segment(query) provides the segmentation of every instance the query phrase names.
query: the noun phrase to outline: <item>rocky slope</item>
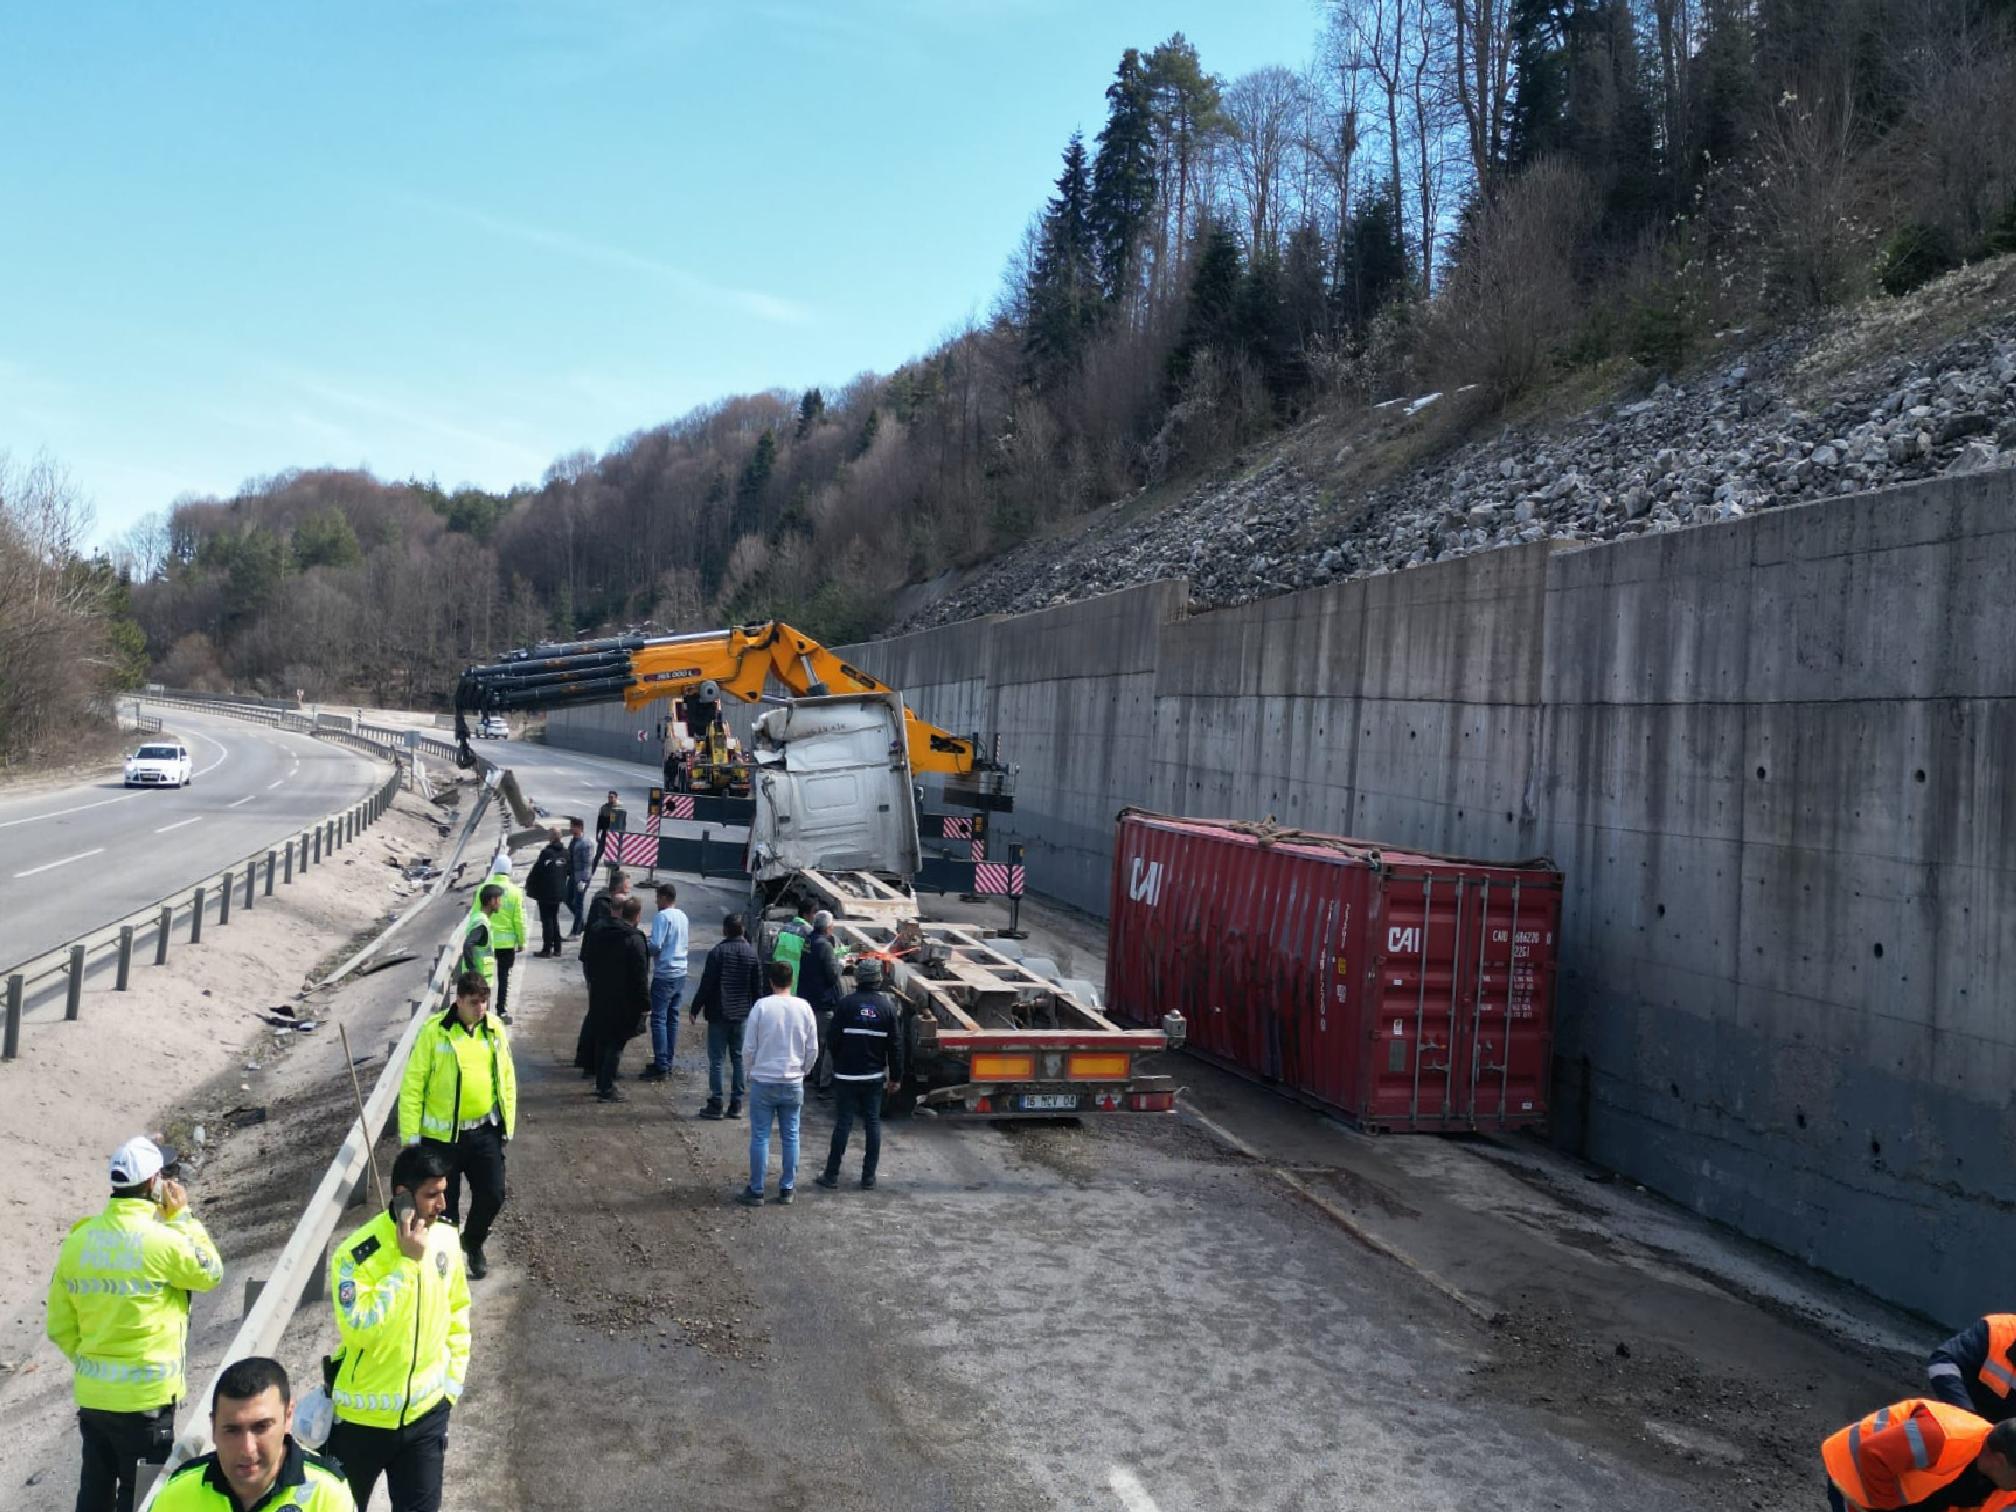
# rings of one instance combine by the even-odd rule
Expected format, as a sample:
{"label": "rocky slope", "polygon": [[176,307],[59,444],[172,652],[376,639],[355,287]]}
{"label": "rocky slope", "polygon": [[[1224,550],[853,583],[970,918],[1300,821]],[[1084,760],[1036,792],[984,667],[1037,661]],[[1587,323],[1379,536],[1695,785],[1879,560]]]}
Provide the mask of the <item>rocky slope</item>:
{"label": "rocky slope", "polygon": [[1311,426],[1241,476],[1207,483],[1151,515],[1114,504],[1062,537],[1028,543],[986,564],[908,618],[906,630],[996,612],[1023,612],[1161,578],[1188,577],[1196,606],[1222,605],[1543,538],[1606,540],[1733,519],[1761,510],[1961,471],[2016,463],[2016,258],[1961,271],[1906,301],[1884,302],[1746,345],[1735,332],[1723,356],[1679,381],[1551,423],[1470,425],[1471,439],[1366,486],[1353,482],[1380,455],[1403,457],[1465,401],[1459,394],[1390,401],[1346,422],[1336,437]]}

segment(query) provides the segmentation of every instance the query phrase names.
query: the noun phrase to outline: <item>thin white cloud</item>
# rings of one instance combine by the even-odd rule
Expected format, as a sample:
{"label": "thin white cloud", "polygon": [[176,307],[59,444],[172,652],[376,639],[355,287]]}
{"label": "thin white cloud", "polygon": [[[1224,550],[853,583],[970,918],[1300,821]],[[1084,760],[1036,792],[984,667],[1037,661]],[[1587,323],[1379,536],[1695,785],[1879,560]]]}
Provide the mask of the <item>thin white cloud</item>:
{"label": "thin white cloud", "polygon": [[464,205],[419,196],[401,195],[402,201],[445,218],[456,219],[495,235],[604,266],[655,278],[696,297],[728,303],[766,321],[778,324],[801,324],[810,319],[810,312],[794,301],[760,291],[719,284],[681,267],[622,248],[589,240],[567,233],[502,217]]}
{"label": "thin white cloud", "polygon": [[[536,474],[549,461],[545,454],[513,439],[478,429],[375,393],[346,388],[313,375],[293,372],[286,377],[303,393],[322,402],[442,440],[452,441],[483,454],[492,465],[500,463],[519,473]],[[304,417],[295,415],[297,423]]]}

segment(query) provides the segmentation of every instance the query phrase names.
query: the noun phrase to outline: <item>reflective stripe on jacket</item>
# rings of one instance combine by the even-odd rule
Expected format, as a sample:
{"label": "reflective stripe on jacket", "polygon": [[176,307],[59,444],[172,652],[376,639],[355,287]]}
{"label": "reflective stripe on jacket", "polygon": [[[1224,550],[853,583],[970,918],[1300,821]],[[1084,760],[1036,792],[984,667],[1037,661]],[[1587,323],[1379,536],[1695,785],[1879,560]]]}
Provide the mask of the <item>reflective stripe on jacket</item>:
{"label": "reflective stripe on jacket", "polygon": [[415,1263],[400,1252],[393,1216],[387,1210],[351,1234],[336,1251],[329,1264],[329,1285],[342,1343],[332,1396],[337,1420],[371,1427],[397,1428],[431,1410],[444,1397],[452,1403],[462,1391],[470,1348],[469,1295],[457,1230],[444,1220],[429,1225],[423,1259]]}
{"label": "reflective stripe on jacket", "polygon": [[[487,918],[491,931],[491,944],[494,949],[521,949],[529,940],[524,913],[524,892],[506,873],[494,873],[477,886],[471,905],[472,921]],[[481,894],[484,888],[494,885],[503,890],[495,913],[485,917],[481,911]]]}
{"label": "reflective stripe on jacket", "polygon": [[[1993,1426],[1974,1414],[1942,1402],[1915,1397],[1895,1403],[1837,1431],[1822,1444],[1822,1458],[1829,1475],[1851,1506],[1869,1510],[1904,1508],[1919,1503],[1969,1470]],[[1978,1505],[1983,1509],[2007,1507],[2016,1500],[2016,1491],[1994,1493]]]}
{"label": "reflective stripe on jacket", "polygon": [[487,1012],[474,1030],[463,1027],[452,1006],[421,1026],[402,1078],[398,1109],[400,1142],[411,1145],[425,1139],[452,1143],[462,1131],[480,1126],[495,1113],[507,1139],[515,1132],[516,1082],[514,1061],[504,1026]]}
{"label": "reflective stripe on jacket", "polygon": [[223,1277],[221,1258],[206,1231],[187,1208],[169,1220],[149,1198],[112,1198],[101,1213],[75,1223],[61,1248],[47,1296],[47,1335],[72,1362],[74,1396],[79,1407],[121,1412],[148,1411],[180,1400],[184,1393],[184,1361],[189,1293],[211,1290]]}

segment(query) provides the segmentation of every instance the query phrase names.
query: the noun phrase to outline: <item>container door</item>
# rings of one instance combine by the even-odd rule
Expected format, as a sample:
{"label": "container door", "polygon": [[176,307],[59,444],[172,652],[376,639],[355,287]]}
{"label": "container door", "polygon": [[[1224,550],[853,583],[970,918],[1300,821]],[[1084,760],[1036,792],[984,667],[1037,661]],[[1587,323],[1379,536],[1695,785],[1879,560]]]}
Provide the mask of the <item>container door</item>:
{"label": "container door", "polygon": [[1373,921],[1376,939],[1384,947],[1375,959],[1377,1016],[1370,1026],[1371,1042],[1363,1122],[1380,1127],[1434,1129],[1448,1126],[1467,1091],[1467,1070],[1462,1059],[1467,1043],[1467,981],[1462,944],[1467,937],[1471,900],[1464,878],[1429,874],[1383,878],[1380,915]]}
{"label": "container door", "polygon": [[1535,1121],[1544,1115],[1551,1056],[1551,1012],[1554,956],[1560,894],[1557,886],[1515,875],[1475,879],[1468,956],[1474,962],[1467,993],[1470,1004],[1465,1035],[1467,1065],[1461,1103],[1466,1123],[1475,1128],[1503,1128]]}

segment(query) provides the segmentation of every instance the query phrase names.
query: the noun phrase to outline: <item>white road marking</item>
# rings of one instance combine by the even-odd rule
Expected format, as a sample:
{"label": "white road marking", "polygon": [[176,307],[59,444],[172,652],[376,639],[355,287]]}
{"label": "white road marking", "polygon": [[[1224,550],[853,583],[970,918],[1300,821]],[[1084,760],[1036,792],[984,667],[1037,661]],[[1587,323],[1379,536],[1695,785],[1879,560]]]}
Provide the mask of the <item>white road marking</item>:
{"label": "white road marking", "polygon": [[253,800],[256,795],[249,794],[224,806],[228,809],[235,808]]}
{"label": "white road marking", "polygon": [[286,781],[285,776],[267,785],[267,790],[270,791],[279,787]]}
{"label": "white road marking", "polygon": [[203,816],[196,816],[158,829],[153,833],[164,834],[200,821]]}
{"label": "white road marking", "polygon": [[228,759],[229,749],[207,734],[192,729],[192,734],[214,746],[220,753],[217,760],[205,767],[196,770],[192,775],[203,775],[214,769]]}
{"label": "white road marking", "polygon": [[66,864],[103,853],[104,847],[94,849],[13,874],[15,879],[30,877]]}
{"label": "white road marking", "polygon": [[1127,1512],[1158,1512],[1157,1505],[1140,1481],[1131,1471],[1122,1466],[1114,1466],[1109,1472],[1108,1485]]}
{"label": "white road marking", "polygon": [[115,798],[107,799],[41,814],[0,822],[0,829],[26,824],[40,820],[64,816],[128,800],[138,794],[129,793]]}

